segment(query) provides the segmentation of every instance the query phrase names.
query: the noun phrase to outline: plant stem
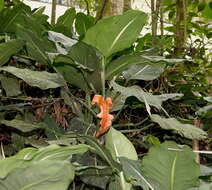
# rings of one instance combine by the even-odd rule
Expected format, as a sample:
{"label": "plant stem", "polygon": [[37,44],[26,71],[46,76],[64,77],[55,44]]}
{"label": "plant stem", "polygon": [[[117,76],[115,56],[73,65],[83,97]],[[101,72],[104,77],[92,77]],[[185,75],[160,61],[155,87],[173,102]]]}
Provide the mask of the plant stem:
{"label": "plant stem", "polygon": [[102,59],[102,63],[101,61],[102,65],[101,79],[102,83],[102,95],[104,99],[105,97],[105,57],[103,57]]}

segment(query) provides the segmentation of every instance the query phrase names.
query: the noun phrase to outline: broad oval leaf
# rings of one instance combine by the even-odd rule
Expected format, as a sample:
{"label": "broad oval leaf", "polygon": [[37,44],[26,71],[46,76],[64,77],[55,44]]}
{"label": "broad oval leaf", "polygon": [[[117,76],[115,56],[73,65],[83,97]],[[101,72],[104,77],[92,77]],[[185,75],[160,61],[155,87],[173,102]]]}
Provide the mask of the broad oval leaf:
{"label": "broad oval leaf", "polygon": [[156,64],[158,63],[153,64],[149,63],[151,64],[146,63],[148,64],[144,64],[134,65],[129,68],[130,69],[125,70],[122,74],[125,79],[130,80],[134,79],[137,80],[153,80],[159,77],[164,70],[165,65],[161,64]]}
{"label": "broad oval leaf", "polygon": [[74,178],[74,168],[69,162],[65,161],[41,161],[37,162],[34,162],[28,165],[23,166],[14,170],[7,175],[4,179],[0,179],[1,188],[0,189],[3,190],[26,190],[24,189],[33,190],[39,190],[43,189],[48,190],[66,190],[68,187],[70,183]]}
{"label": "broad oval leaf", "polygon": [[34,71],[27,69],[22,69],[10,66],[6,66],[8,67],[2,67],[1,66],[0,71],[5,71],[23,80],[28,84],[31,86],[34,86],[44,90],[52,88],[56,88],[61,87],[65,85],[65,81],[64,81],[63,77],[56,73],[49,73],[45,71]]}
{"label": "broad oval leaf", "polygon": [[85,14],[80,12],[80,14],[79,12],[76,16],[75,25],[77,33],[81,36],[85,36],[84,35],[88,29],[94,25],[94,18],[90,16],[86,15]]}
{"label": "broad oval leaf", "polygon": [[105,136],[105,141],[106,145],[105,145],[107,149],[111,152],[112,155],[115,160],[118,160],[118,157],[125,157],[132,160],[137,160],[138,158],[136,151],[132,143],[128,140],[126,136],[125,136],[120,132],[112,127],[111,127],[109,131]]}
{"label": "broad oval leaf", "polygon": [[[106,148],[109,150],[113,157],[113,158],[119,162],[120,162],[119,157],[124,157],[128,158],[132,160],[137,160],[138,158],[136,151],[133,145],[123,134],[112,127],[111,127],[108,133],[106,134],[105,143]],[[125,180],[123,172],[119,172],[119,177],[116,178],[116,180],[118,180],[120,184],[120,189],[125,190],[130,190],[132,185]]]}
{"label": "broad oval leaf", "polygon": [[23,149],[17,154],[13,156],[0,161],[0,165],[1,169],[0,174],[0,178],[5,178],[9,173],[18,168],[27,166],[35,162],[43,161],[47,161],[51,162],[54,161],[58,161],[62,162],[70,159],[73,154],[82,154],[88,151],[91,147],[87,145],[83,144],[66,146],[59,146],[54,144],[43,148],[38,149],[36,148],[27,148]]}
{"label": "broad oval leaf", "polygon": [[159,146],[151,147],[148,153],[148,155],[143,158],[142,163],[142,170],[147,178],[148,179],[155,183],[158,188],[155,189],[172,190],[186,190],[190,188],[199,186],[199,180],[198,178],[200,174],[200,169],[199,165],[195,161],[195,155],[191,149],[187,146],[183,146],[181,149],[175,142],[165,142]]}
{"label": "broad oval leaf", "polygon": [[24,44],[24,41],[20,40],[12,40],[4,43],[0,43],[0,66],[1,66],[8,62],[11,56],[14,55],[19,52],[22,48]]}
{"label": "broad oval leaf", "polygon": [[108,57],[117,52],[127,48],[131,46],[133,42],[135,42],[143,27],[146,23],[147,19],[147,15],[143,12],[134,10],[130,10],[121,15],[109,17],[101,20],[95,25],[88,30],[85,35],[84,42],[93,46],[100,50],[101,54],[102,52],[105,57]]}
{"label": "broad oval leaf", "polygon": [[73,8],[71,8],[67,10],[66,11],[63,15],[58,18],[56,26],[57,25],[62,25],[69,28],[70,31],[73,24],[76,14],[76,10]]}
{"label": "broad oval leaf", "polygon": [[86,44],[82,42],[79,42],[70,48],[70,51],[68,55],[77,63],[81,65],[86,68],[90,69],[90,71],[87,71],[83,72],[85,78],[88,84],[91,88],[95,88],[96,90],[100,90],[102,87],[101,77],[102,65],[102,54],[96,49],[91,46]]}
{"label": "broad oval leaf", "polygon": [[197,140],[205,139],[207,137],[207,133],[205,132],[201,129],[193,125],[189,124],[184,124],[178,121],[177,119],[173,118],[165,118],[160,116],[156,114],[153,114],[150,116],[152,120],[153,121],[159,124],[162,128],[170,130],[173,130],[179,134],[187,138],[192,139],[199,139]]}

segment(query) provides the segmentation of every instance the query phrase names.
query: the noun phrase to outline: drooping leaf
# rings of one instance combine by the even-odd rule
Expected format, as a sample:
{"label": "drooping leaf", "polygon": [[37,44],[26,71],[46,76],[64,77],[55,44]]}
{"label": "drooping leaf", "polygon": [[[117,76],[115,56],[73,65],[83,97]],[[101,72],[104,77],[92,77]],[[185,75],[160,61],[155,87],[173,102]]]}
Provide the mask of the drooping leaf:
{"label": "drooping leaf", "polygon": [[11,56],[14,55],[19,52],[22,48],[24,44],[25,43],[21,40],[12,40],[4,43],[0,43],[0,66],[1,66],[8,62]]}
{"label": "drooping leaf", "polygon": [[199,186],[199,181],[198,176],[199,178],[200,170],[199,165],[195,161],[195,155],[191,149],[187,146],[180,147],[174,142],[166,142],[158,146],[150,148],[148,155],[143,158],[142,163],[142,170],[144,174],[149,180],[153,181],[157,188],[155,189],[172,190],[187,190],[188,188],[195,187]]}
{"label": "drooping leaf", "polygon": [[5,71],[10,73],[23,80],[28,84],[31,86],[34,86],[39,88],[43,90],[52,88],[56,88],[61,87],[65,85],[65,81],[64,80],[59,74],[55,73],[49,73],[45,71],[34,71],[27,69],[22,69],[10,66],[6,66],[8,67],[2,67],[1,66],[0,71]]}
{"label": "drooping leaf", "polygon": [[212,96],[207,96],[209,97],[204,97],[204,100],[208,101],[208,102],[212,103]]}
{"label": "drooping leaf", "polygon": [[187,138],[192,139],[200,139],[198,140],[205,139],[207,137],[207,133],[205,132],[201,129],[196,127],[196,126],[189,124],[184,124],[178,121],[177,119],[173,118],[165,118],[160,116],[156,114],[153,114],[150,116],[152,120],[153,121],[159,124],[160,126],[161,127],[168,130],[172,130],[181,135]]}
{"label": "drooping leaf", "polygon": [[201,108],[195,113],[198,115],[204,116],[211,115],[212,113],[212,104],[210,105],[208,105]]}
{"label": "drooping leaf", "polygon": [[159,62],[174,63],[179,63],[185,61],[185,59],[168,59],[162,56],[151,56],[147,55],[149,56],[143,56],[144,58],[152,62]]}
{"label": "drooping leaf", "polygon": [[166,101],[170,99],[174,100],[178,100],[182,98],[184,95],[185,94],[177,93],[170,93],[172,94],[168,94],[154,95],[163,101]]}
{"label": "drooping leaf", "polygon": [[[156,76],[159,76],[163,71],[166,62],[162,61],[158,61],[150,60],[146,59],[144,55],[148,53],[146,51],[143,51],[139,52],[133,53],[129,55],[124,55],[106,64],[106,77],[109,81],[110,80],[115,76],[121,74],[122,71],[126,70],[125,73],[126,73],[124,77],[125,77],[130,80],[130,77],[135,77],[131,79],[134,79],[151,80],[155,78],[152,72],[157,72]],[[133,68],[136,67],[136,69]]]}
{"label": "drooping leaf", "polygon": [[133,96],[137,98],[140,101],[145,103],[145,101],[148,105],[153,106],[159,109],[162,109],[162,100],[156,96],[151,94],[151,93],[144,92],[139,86],[124,87],[119,85],[114,81],[111,81],[111,85],[115,91],[120,92],[122,96],[122,102],[126,100],[127,97],[129,97]]}
{"label": "drooping leaf", "polygon": [[71,46],[72,46],[77,43],[77,41],[67,37],[64,35],[60,33],[52,31],[48,31],[48,34],[49,40],[53,41],[55,44],[57,49],[57,53],[62,54],[67,54]]}
{"label": "drooping leaf", "polygon": [[[113,159],[118,161],[119,162],[120,162],[119,157],[125,157],[133,160],[137,160],[138,158],[136,151],[132,143],[120,132],[111,127],[108,133],[106,134],[105,143],[106,148],[108,149],[113,157]],[[119,181],[121,189],[124,190],[130,190],[132,185],[125,180],[123,172],[119,172],[119,177],[117,177],[118,182]]]}
{"label": "drooping leaf", "polygon": [[76,145],[66,146],[62,147],[57,145],[51,145],[47,147],[39,149],[31,158],[29,156],[28,159],[32,159],[34,161],[53,160],[60,160],[62,161],[70,159],[73,154],[82,154],[88,151],[90,147],[90,146],[83,144],[80,144]]}
{"label": "drooping leaf", "polygon": [[61,162],[62,161],[41,161],[39,162],[34,162],[28,165],[23,166],[14,170],[7,175],[4,179],[0,179],[1,189],[2,190],[22,190],[27,189],[40,190],[44,188],[44,186],[46,190],[66,190],[68,187],[70,183],[74,178],[74,168],[69,162],[65,161]]}
{"label": "drooping leaf", "polygon": [[127,48],[131,46],[133,42],[135,42],[143,27],[146,23],[147,19],[147,15],[143,12],[134,10],[130,10],[121,15],[109,17],[105,19],[100,20],[99,22],[88,30],[85,35],[84,42],[93,46],[97,48],[106,57],[108,57],[117,52]]}
{"label": "drooping leaf", "polygon": [[14,120],[2,120],[1,119],[0,124],[3,124],[4,125],[20,131],[24,133],[30,132],[36,130],[40,128],[39,126],[31,123],[26,122],[22,120],[12,119]]}
{"label": "drooping leaf", "polygon": [[80,36],[84,36],[84,35],[88,29],[94,25],[94,18],[90,16],[88,16],[83,13],[79,12],[78,14],[77,12],[75,23],[76,30],[77,32]]}

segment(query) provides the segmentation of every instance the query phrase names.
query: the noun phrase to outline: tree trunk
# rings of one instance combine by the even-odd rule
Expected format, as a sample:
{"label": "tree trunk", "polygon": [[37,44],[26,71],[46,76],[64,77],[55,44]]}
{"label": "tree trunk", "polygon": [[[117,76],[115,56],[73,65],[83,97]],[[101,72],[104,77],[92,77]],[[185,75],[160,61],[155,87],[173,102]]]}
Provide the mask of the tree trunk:
{"label": "tree trunk", "polygon": [[105,5],[105,9],[103,11],[103,17],[106,17],[115,15],[122,14],[123,12],[124,4],[124,0],[107,0]]}
{"label": "tree trunk", "polygon": [[132,9],[132,4],[131,0],[124,0],[124,9],[123,10],[124,12],[129,10]]}
{"label": "tree trunk", "polygon": [[177,58],[183,57],[182,56],[185,49],[186,35],[186,0],[176,0],[176,15],[175,32],[175,45],[174,56]]}
{"label": "tree trunk", "polygon": [[[164,22],[163,18],[164,20],[163,11],[163,7],[161,4],[160,11],[160,29],[161,41],[163,41],[164,35]],[[164,53],[163,47],[164,49],[163,43],[161,43],[161,50],[160,55],[163,56],[163,51]]]}
{"label": "tree trunk", "polygon": [[157,44],[156,39],[157,35],[158,21],[160,9],[161,3],[162,0],[157,0],[155,3],[155,0],[151,0],[151,10],[152,26],[152,42],[154,47]]}
{"label": "tree trunk", "polygon": [[96,16],[96,21],[100,20],[101,18],[102,20],[103,15],[106,5],[106,4],[108,0],[102,0],[100,7],[98,9]]}
{"label": "tree trunk", "polygon": [[51,24],[55,24],[56,18],[56,0],[52,0],[52,4],[51,17]]}

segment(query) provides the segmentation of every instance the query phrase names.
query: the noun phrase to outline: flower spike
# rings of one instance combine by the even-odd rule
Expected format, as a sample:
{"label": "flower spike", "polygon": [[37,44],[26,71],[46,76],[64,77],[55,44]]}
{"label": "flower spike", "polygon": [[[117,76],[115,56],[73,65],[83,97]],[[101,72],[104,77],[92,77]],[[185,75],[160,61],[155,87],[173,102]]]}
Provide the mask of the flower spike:
{"label": "flower spike", "polygon": [[99,114],[96,115],[98,116],[96,117],[101,118],[100,124],[100,128],[99,129],[96,133],[95,137],[98,138],[102,135],[107,132],[112,124],[112,120],[114,119],[113,115],[109,114],[110,109],[113,107],[112,101],[109,97],[105,99],[100,95],[95,95],[91,103],[94,104],[98,104],[101,110]]}

